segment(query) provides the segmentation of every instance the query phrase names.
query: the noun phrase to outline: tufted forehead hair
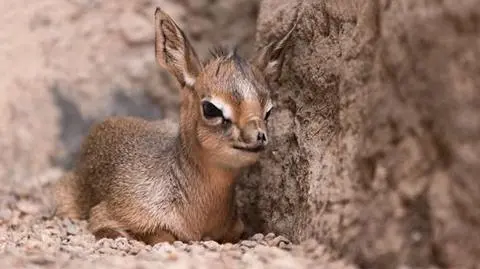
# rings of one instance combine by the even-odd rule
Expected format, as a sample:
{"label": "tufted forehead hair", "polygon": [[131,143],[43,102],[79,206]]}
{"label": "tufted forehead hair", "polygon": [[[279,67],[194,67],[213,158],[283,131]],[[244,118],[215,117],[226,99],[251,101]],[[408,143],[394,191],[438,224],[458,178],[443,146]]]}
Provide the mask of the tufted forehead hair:
{"label": "tufted forehead hair", "polygon": [[231,49],[227,49],[222,46],[211,51],[212,56],[204,65],[204,75],[209,81],[211,92],[204,94],[228,96],[236,103],[240,103],[247,100],[256,100],[265,105],[269,100],[269,92],[267,83],[261,71],[245,59],[239,56],[235,48]]}

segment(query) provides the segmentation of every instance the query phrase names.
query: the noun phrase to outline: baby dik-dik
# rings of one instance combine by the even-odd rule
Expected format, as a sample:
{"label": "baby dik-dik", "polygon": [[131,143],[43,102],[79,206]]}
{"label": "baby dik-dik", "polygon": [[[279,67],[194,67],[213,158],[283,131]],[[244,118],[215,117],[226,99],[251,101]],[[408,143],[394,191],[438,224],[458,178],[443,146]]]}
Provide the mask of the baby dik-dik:
{"label": "baby dik-dik", "polygon": [[293,28],[283,38],[262,48],[251,61],[244,60],[234,52],[218,52],[211,60],[202,64],[184,33],[170,16],[157,7],[155,14],[155,52],[158,63],[169,71],[178,81],[181,87],[180,125],[178,129],[164,121],[148,121],[131,117],[111,117],[93,127],[83,143],[78,161],[74,170],[67,173],[55,186],[56,216],[88,220],[88,227],[97,238],[123,236],[143,241],[148,244],[178,240],[187,242],[208,239],[224,242],[234,242],[239,240],[243,231],[243,224],[238,215],[235,203],[235,179],[241,170],[257,161],[260,153],[267,144],[266,122],[272,108],[267,78],[278,73],[284,57],[284,50]]}

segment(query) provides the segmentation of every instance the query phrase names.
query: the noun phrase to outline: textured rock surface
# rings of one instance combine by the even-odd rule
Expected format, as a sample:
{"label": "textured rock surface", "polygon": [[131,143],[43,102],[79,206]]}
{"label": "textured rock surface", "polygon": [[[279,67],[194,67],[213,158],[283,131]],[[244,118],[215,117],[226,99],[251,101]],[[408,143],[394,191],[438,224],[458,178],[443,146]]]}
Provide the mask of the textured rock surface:
{"label": "textured rock surface", "polygon": [[360,3],[325,1],[303,1],[302,5],[294,1],[262,1],[258,23],[258,47],[285,33],[297,15],[299,19],[293,38],[294,42],[283,69],[283,74],[273,88],[276,106],[268,126],[273,134],[270,153],[262,162],[247,175],[241,186],[243,196],[249,196],[253,199],[241,199],[247,202],[245,213],[249,220],[267,230],[279,230],[296,239],[304,239],[315,233],[320,238],[338,242],[343,225],[348,227],[357,212],[352,202],[355,194],[354,177],[354,158],[358,149],[368,88],[364,85],[372,71],[373,51],[370,43],[375,33],[368,18],[363,19],[358,15],[363,7]]}
{"label": "textured rock surface", "polygon": [[480,63],[480,1],[329,1],[282,1],[264,0],[261,5],[258,23],[258,45],[263,44],[285,32],[298,12],[299,28],[294,33],[295,42],[275,91],[277,107],[271,118],[272,148],[265,160],[248,174],[240,187],[245,215],[255,229],[284,233],[296,241],[313,236],[368,267],[390,268],[404,264],[412,266],[443,265],[452,268],[465,268],[479,264],[480,244],[479,214],[480,172]]}

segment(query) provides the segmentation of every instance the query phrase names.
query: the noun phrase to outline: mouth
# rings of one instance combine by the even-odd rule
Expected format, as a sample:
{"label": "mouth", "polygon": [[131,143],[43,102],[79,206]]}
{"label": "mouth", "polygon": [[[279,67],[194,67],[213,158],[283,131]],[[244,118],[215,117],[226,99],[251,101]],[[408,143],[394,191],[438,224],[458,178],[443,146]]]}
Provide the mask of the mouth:
{"label": "mouth", "polygon": [[256,153],[264,150],[265,148],[265,146],[259,145],[261,146],[249,147],[236,146],[234,144],[233,148],[239,150],[243,151]]}

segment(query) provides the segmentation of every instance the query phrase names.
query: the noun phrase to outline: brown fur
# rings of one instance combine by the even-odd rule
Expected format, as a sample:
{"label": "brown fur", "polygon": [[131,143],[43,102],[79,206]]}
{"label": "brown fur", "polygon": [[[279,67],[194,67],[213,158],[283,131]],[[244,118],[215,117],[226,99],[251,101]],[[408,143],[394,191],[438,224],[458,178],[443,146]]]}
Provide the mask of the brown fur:
{"label": "brown fur", "polygon": [[[235,178],[242,169],[256,162],[267,141],[265,116],[270,102],[268,86],[264,74],[270,73],[280,59],[276,57],[269,57],[272,46],[260,52],[257,62],[265,62],[255,66],[240,58],[234,53],[222,55],[202,66],[200,61],[183,32],[169,16],[158,8],[155,13],[156,29],[156,56],[159,64],[171,72],[182,86],[179,129],[168,121],[151,122],[131,117],[111,117],[100,123],[94,125],[85,140],[75,169],[64,176],[55,186],[58,216],[89,220],[89,228],[98,238],[123,236],[144,241],[149,244],[176,240],[187,241],[209,239],[225,242],[239,241],[243,231],[243,223],[238,216],[235,201]],[[202,103],[211,101],[222,115],[208,118]],[[280,42],[285,45],[285,37]],[[273,47],[280,48],[277,43]]]}

